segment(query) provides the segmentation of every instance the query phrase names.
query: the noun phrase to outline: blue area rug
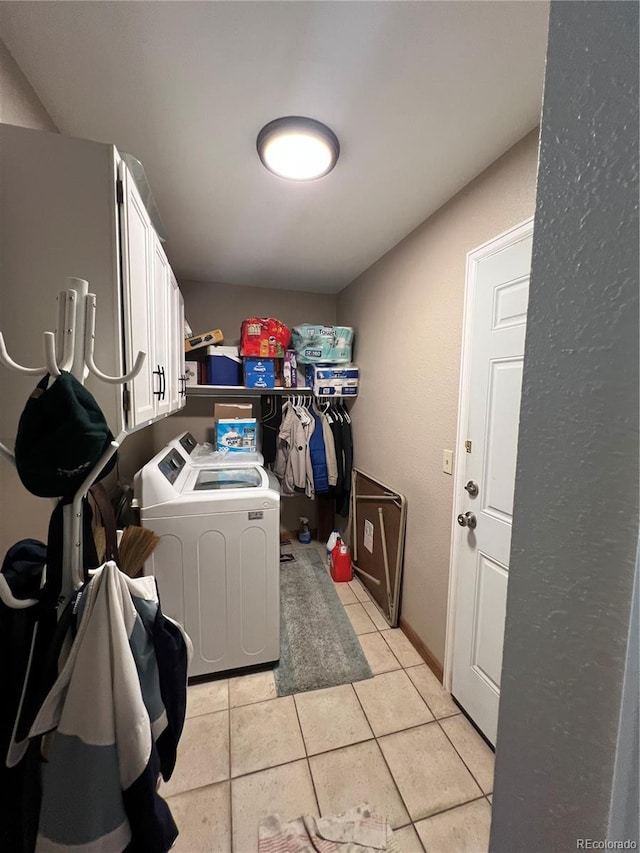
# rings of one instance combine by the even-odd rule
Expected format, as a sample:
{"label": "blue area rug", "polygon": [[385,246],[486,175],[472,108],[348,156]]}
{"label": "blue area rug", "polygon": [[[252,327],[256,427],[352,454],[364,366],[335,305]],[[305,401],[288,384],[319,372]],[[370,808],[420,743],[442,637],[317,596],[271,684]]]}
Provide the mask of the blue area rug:
{"label": "blue area rug", "polygon": [[373,677],[370,668],[322,558],[314,547],[307,550],[295,550],[295,561],[280,563],[281,619],[281,648],[280,661],[274,672],[278,696],[340,685]]}

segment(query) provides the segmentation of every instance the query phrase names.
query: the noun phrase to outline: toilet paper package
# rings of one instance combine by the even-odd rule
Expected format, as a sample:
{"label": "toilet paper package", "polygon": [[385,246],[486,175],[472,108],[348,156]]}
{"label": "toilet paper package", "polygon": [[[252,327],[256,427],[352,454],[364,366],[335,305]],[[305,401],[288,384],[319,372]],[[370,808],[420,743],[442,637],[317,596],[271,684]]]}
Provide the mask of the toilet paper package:
{"label": "toilet paper package", "polygon": [[296,351],[298,363],[303,364],[317,364],[321,363],[336,364],[345,364],[351,362],[352,354],[353,328],[349,327],[303,324],[292,329],[292,345]]}

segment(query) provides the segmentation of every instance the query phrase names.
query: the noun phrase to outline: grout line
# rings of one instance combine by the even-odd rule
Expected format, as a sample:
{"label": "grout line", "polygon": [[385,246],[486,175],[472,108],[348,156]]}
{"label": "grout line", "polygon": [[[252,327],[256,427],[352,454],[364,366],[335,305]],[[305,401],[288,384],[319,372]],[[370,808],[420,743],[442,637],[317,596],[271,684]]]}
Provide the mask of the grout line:
{"label": "grout line", "polygon": [[[451,713],[444,714],[446,715],[437,716],[430,704],[418,690],[421,697],[429,709],[433,716],[435,720],[445,719],[453,717],[458,715],[461,713],[460,709]],[[426,664],[419,664],[417,665],[403,668],[405,672],[409,669],[416,668],[423,665],[426,666]],[[413,681],[410,676],[408,676],[411,682],[416,689],[418,689]],[[447,694],[450,696],[452,694]]]}
{"label": "grout line", "polygon": [[[436,720],[441,730],[449,742],[478,787],[482,793],[483,797],[487,798],[484,790],[476,777],[465,760],[453,741],[449,736],[444,728],[440,723],[440,720]],[[490,794],[491,792],[486,792]]]}
{"label": "grout line", "polygon": [[[384,635],[387,631],[398,630],[402,630],[398,628],[394,629],[389,626],[389,627],[380,631],[380,632],[383,637],[383,639],[391,652],[398,661],[403,670],[410,668],[413,666],[418,666],[422,664],[412,664],[409,666],[405,666],[400,660],[400,659],[391,646]],[[413,649],[418,653],[413,645],[409,639],[403,634]]]}
{"label": "grout line", "polygon": [[295,712],[305,752],[305,757],[308,758],[309,754],[303,729],[300,718],[299,711],[296,700],[296,694],[290,694],[292,695]]}
{"label": "grout line", "polygon": [[[381,756],[402,804],[411,822],[413,819],[407,804],[402,794],[394,776],[381,748],[377,738],[374,732],[374,740],[377,748]],[[373,732],[373,729],[360,698],[354,688],[354,692],[369,725]]]}
{"label": "grout line", "polygon": [[321,816],[319,803],[319,799],[309,759],[309,751],[307,746],[296,700],[296,694],[292,694],[296,716],[298,723],[302,739],[305,752],[305,759],[309,776],[311,780],[312,788],[316,804],[318,816]]}
{"label": "grout line", "polygon": [[307,767],[309,774],[311,780],[314,796],[316,803],[318,815],[320,817],[322,816],[319,803],[319,799],[313,774],[309,759],[307,755],[306,761]]}
{"label": "grout line", "polygon": [[[386,737],[392,734],[398,734],[408,730],[420,728],[434,723],[438,723],[438,720],[432,720],[432,721],[403,729],[398,732],[393,732],[388,735],[376,736],[374,733],[374,739],[383,758],[385,764],[406,810],[409,815],[412,824],[415,822],[411,815],[408,807],[404,799],[390,767],[387,761],[379,742],[382,737]],[[456,805],[447,808],[427,816],[428,817],[432,817],[443,812],[448,811],[461,805],[481,799],[486,799],[486,796],[483,791],[481,796],[472,799]],[[371,726],[369,719],[357,693],[358,692],[354,690],[367,720]],[[470,774],[482,792],[482,789],[469,769]],[[439,727],[446,737],[446,732],[439,726]],[[421,818],[418,820],[426,819],[428,818]],[[464,766],[468,769],[467,765]]]}
{"label": "grout line", "polygon": [[419,834],[415,825],[415,821],[411,825],[415,834],[416,838],[417,838],[420,849],[426,853],[427,853],[426,849],[423,844],[422,840]]}
{"label": "grout line", "polygon": [[[394,828],[393,831],[395,833],[407,828],[410,827],[412,828],[418,841],[420,851],[424,851],[426,852],[421,839],[416,828],[414,820],[400,827]],[[418,820],[424,820],[423,818]]]}
{"label": "grout line", "polygon": [[[414,725],[408,726],[379,735],[374,734],[375,738],[384,737],[391,734],[395,734],[407,730],[417,728],[435,721],[435,717],[433,719],[421,722]],[[427,704],[424,700],[408,677],[406,678],[415,691],[419,699],[425,706],[430,714],[432,713]],[[360,703],[366,718],[373,732],[373,725],[367,714],[362,701]],[[366,681],[371,681],[381,676],[390,674],[392,673],[382,673],[375,676],[371,679]],[[354,691],[360,700],[359,694],[354,685],[362,682],[356,682],[351,684],[354,688]],[[393,673],[403,671],[401,670],[392,670]]]}
{"label": "grout line", "polygon": [[469,804],[479,802],[487,798],[484,796],[478,796],[460,803],[453,805],[434,813],[428,815],[422,818],[419,818],[413,821],[415,823],[424,821],[432,818],[455,810]]}
{"label": "grout line", "polygon": [[231,746],[232,742],[231,731],[231,718],[230,695],[230,682],[227,680],[227,692],[229,708],[228,712],[229,718],[229,738],[228,742],[229,746],[229,817],[229,841],[231,850],[233,850],[234,845],[233,820],[233,793],[231,773]]}

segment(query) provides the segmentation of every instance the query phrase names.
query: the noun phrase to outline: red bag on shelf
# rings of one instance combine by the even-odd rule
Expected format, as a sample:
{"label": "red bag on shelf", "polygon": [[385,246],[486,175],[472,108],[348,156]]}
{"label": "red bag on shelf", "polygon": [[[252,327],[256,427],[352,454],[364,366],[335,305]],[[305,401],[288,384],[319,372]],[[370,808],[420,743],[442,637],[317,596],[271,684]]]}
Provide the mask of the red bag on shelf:
{"label": "red bag on shelf", "polygon": [[278,320],[273,318],[250,318],[242,321],[240,352],[242,356],[269,358],[283,358],[289,344],[291,336],[289,328]]}

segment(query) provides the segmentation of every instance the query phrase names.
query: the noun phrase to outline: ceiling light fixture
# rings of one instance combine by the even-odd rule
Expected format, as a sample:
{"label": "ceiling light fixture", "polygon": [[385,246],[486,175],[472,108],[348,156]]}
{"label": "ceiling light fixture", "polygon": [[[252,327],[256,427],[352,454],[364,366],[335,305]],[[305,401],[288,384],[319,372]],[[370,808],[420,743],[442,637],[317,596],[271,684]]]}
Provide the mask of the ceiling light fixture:
{"label": "ceiling light fixture", "polygon": [[314,180],[328,174],[334,167],[339,157],[340,147],[337,137],[330,128],[320,122],[310,118],[298,116],[289,116],[276,119],[263,127],[257,138],[257,151],[264,166],[277,176],[298,181]]}

